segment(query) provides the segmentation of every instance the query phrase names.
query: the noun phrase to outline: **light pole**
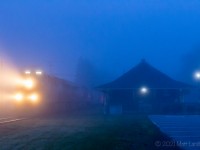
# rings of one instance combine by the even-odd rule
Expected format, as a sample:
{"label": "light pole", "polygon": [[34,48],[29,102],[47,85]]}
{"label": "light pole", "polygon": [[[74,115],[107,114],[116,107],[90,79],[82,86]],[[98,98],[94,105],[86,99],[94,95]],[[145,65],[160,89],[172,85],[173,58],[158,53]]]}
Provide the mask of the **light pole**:
{"label": "light pole", "polygon": [[198,94],[198,102],[200,102],[200,94],[199,96],[200,88],[200,71],[196,71],[194,74],[194,78],[195,78],[197,82]]}
{"label": "light pole", "polygon": [[198,88],[200,88],[200,71],[196,71],[194,74],[194,78],[195,78],[197,82]]}
{"label": "light pole", "polygon": [[200,79],[200,71],[196,71],[194,75],[195,79],[199,81]]}
{"label": "light pole", "polygon": [[194,74],[194,78],[196,79],[197,83],[197,90],[198,88],[197,92],[198,98],[198,103],[197,114],[199,111],[200,97],[200,70],[196,71]]}

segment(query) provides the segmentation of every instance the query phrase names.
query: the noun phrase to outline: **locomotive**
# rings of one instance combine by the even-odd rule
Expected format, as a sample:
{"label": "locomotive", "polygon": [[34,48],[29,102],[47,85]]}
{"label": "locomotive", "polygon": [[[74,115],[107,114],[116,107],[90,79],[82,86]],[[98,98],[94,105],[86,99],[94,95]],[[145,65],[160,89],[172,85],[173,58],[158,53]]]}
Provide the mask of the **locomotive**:
{"label": "locomotive", "polygon": [[15,89],[16,93],[14,93],[13,99],[15,100],[16,104],[20,104],[23,105],[27,104],[32,105],[38,104],[41,99],[42,96],[40,92],[40,83],[39,81],[42,75],[42,71],[38,71],[32,72],[28,70],[24,72],[21,77],[23,78],[17,81]]}

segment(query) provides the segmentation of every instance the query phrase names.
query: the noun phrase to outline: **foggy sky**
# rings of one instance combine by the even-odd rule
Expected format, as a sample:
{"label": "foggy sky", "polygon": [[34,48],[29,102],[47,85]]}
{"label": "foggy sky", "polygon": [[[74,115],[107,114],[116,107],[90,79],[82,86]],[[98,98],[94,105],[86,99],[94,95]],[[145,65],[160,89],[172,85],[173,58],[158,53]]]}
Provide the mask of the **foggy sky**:
{"label": "foggy sky", "polygon": [[181,65],[181,57],[198,45],[200,32],[200,0],[33,0],[0,0],[0,51],[10,59],[14,63],[22,68],[35,67],[43,68],[46,72],[57,75],[73,81],[74,77],[76,64],[79,57],[85,57],[95,64],[99,68],[113,74],[113,77],[116,77],[128,70],[139,62],[141,58],[146,58],[148,62],[176,79]]}

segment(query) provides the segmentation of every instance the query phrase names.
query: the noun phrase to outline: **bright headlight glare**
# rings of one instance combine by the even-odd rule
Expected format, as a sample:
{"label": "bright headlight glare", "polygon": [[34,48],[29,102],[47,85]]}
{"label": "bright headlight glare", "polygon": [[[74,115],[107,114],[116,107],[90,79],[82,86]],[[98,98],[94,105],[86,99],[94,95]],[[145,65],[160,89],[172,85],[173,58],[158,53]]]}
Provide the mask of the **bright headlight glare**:
{"label": "bright headlight glare", "polygon": [[31,71],[27,70],[26,69],[25,74],[31,74]]}
{"label": "bright headlight glare", "polygon": [[24,85],[25,87],[30,89],[33,88],[34,84],[33,80],[29,79],[28,79],[24,81]]}
{"label": "bright headlight glare", "polygon": [[36,71],[36,73],[35,71],[36,75],[42,75],[42,71]]}
{"label": "bright headlight glare", "polygon": [[39,98],[37,94],[33,94],[28,97],[30,101],[35,102],[37,102]]}
{"label": "bright headlight glare", "polygon": [[19,102],[23,100],[24,98],[23,94],[21,93],[17,93],[14,97],[15,100]]}

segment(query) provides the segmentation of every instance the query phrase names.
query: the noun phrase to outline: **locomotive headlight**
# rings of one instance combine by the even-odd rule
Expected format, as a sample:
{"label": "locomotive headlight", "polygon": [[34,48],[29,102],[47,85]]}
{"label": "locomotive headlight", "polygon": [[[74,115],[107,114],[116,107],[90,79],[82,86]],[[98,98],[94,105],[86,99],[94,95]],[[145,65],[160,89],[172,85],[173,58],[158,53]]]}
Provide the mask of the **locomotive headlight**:
{"label": "locomotive headlight", "polygon": [[24,95],[21,93],[17,93],[14,97],[14,98],[17,102],[21,102],[24,98]]}
{"label": "locomotive headlight", "polygon": [[31,71],[30,70],[26,70],[24,73],[28,75],[32,74],[31,73]]}
{"label": "locomotive headlight", "polygon": [[30,101],[34,103],[38,102],[39,98],[39,96],[38,95],[34,93],[35,94],[32,94],[28,97]]}
{"label": "locomotive headlight", "polygon": [[33,88],[34,86],[34,81],[32,79],[28,79],[24,81],[24,86],[29,89]]}
{"label": "locomotive headlight", "polygon": [[35,74],[38,75],[42,75],[42,71],[36,71]]}

